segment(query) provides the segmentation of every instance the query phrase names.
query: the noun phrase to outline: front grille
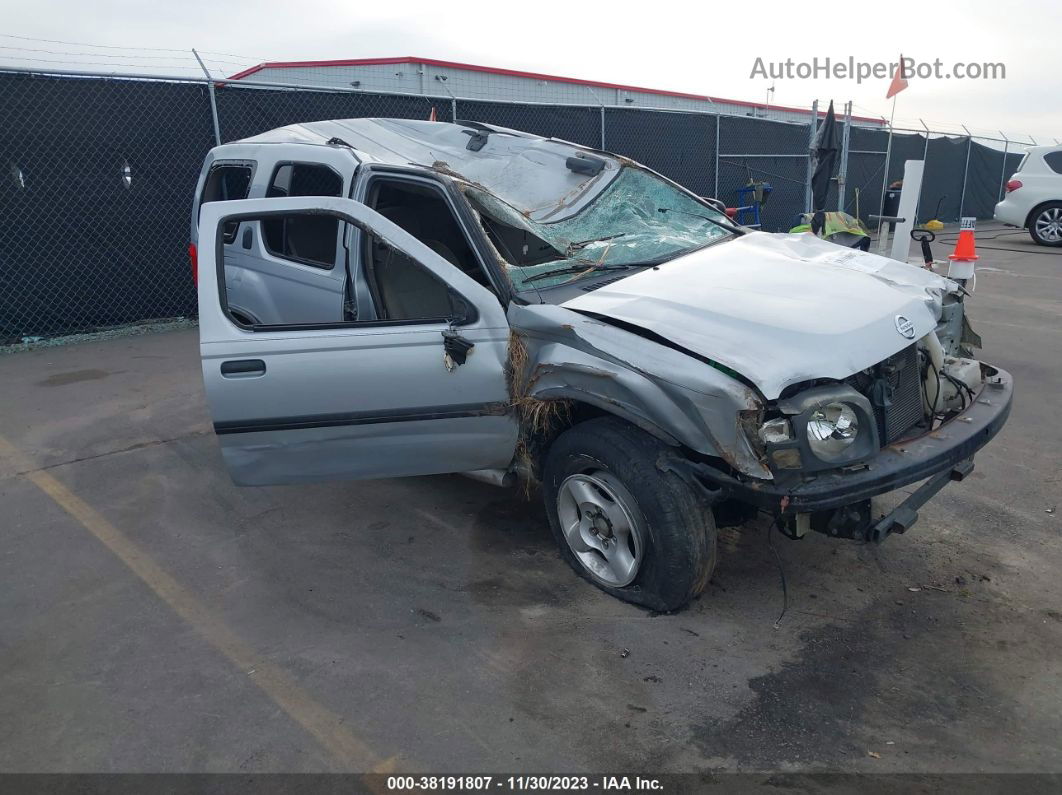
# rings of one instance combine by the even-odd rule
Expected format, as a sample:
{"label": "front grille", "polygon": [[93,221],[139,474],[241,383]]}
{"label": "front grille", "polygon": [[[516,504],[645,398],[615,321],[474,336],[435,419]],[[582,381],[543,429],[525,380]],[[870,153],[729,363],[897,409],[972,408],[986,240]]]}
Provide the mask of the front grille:
{"label": "front grille", "polygon": [[923,406],[917,346],[913,344],[881,363],[878,368],[879,377],[885,381],[890,388],[884,391],[888,398],[884,406],[875,405],[875,410],[878,416],[879,430],[883,444],[889,444],[900,438],[916,424],[923,420]]}

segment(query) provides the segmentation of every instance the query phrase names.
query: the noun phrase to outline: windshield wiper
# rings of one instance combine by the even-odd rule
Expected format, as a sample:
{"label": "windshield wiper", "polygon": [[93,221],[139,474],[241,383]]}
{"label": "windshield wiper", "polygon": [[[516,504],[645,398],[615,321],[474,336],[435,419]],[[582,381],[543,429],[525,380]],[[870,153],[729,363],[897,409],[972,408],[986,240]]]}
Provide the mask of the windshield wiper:
{"label": "windshield wiper", "polygon": [[594,243],[603,242],[626,236],[626,233],[619,233],[615,234],[609,235],[603,237],[590,239],[577,242],[572,242],[568,244],[568,249],[571,250],[585,247]]}
{"label": "windshield wiper", "polygon": [[615,264],[611,265],[598,265],[572,266],[550,271],[535,274],[523,280],[525,284],[542,279],[555,276],[580,273],[585,273],[589,274],[608,271],[619,270],[626,270],[637,266],[629,265],[622,265]]}
{"label": "windshield wiper", "polygon": [[729,225],[724,223],[719,220],[706,215],[699,214],[673,208],[658,208],[658,212],[662,213],[673,212],[682,214],[702,219],[707,221],[727,231],[734,231],[734,228]]}

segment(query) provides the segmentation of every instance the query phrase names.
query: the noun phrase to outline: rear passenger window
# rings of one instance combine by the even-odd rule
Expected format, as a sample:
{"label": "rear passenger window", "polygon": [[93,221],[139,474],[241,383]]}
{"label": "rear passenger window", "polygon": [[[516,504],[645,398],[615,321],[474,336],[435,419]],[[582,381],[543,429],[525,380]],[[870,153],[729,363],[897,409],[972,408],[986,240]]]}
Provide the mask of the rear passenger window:
{"label": "rear passenger window", "polygon": [[[323,269],[331,269],[335,262],[340,220],[332,216],[298,214],[265,219],[262,223],[263,237],[267,250],[274,255]],[[327,166],[301,163],[285,163],[277,166],[266,193],[267,198],[307,196],[342,196],[343,181],[340,175]]]}
{"label": "rear passenger window", "polygon": [[1056,173],[1062,174],[1062,150],[1049,152],[1044,155],[1044,160],[1051,169]]}
{"label": "rear passenger window", "polygon": [[[200,210],[207,202],[247,199],[252,177],[252,167],[248,164],[214,164],[207,175],[200,201]],[[225,243],[233,243],[240,222],[232,221],[224,225],[223,235]]]}

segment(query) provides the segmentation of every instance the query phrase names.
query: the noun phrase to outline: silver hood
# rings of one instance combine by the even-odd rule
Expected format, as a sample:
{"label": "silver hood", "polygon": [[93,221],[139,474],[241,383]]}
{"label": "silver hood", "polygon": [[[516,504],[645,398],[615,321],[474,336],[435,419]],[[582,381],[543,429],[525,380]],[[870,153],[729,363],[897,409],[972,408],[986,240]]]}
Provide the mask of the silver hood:
{"label": "silver hood", "polygon": [[767,399],[775,399],[790,384],[817,378],[843,379],[890,356],[935,329],[944,293],[958,289],[953,282],[923,269],[880,256],[838,246],[807,234],[773,234],[754,232],[640,272],[562,304],[569,309],[597,314],[643,328],[695,353],[733,369],[751,381]]}

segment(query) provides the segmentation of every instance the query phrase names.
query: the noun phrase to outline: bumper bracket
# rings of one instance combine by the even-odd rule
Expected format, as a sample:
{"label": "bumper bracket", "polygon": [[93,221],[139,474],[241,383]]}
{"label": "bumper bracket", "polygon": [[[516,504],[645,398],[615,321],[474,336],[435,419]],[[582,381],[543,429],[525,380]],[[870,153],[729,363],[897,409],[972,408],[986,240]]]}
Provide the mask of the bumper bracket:
{"label": "bumper bracket", "polygon": [[879,543],[893,533],[903,534],[914,525],[918,518],[918,510],[937,494],[944,486],[953,481],[961,481],[974,470],[974,459],[970,458],[959,462],[949,469],[945,470],[930,478],[890,513],[871,525],[866,539]]}

